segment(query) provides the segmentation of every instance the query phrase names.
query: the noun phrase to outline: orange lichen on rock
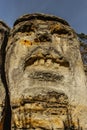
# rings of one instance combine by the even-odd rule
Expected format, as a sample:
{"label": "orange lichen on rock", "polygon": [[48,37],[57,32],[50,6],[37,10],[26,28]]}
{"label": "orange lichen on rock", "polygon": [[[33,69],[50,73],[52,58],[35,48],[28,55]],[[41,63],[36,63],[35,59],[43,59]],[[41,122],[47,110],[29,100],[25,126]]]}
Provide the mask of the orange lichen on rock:
{"label": "orange lichen on rock", "polygon": [[30,41],[25,39],[23,39],[19,41],[19,43],[26,46],[37,45],[39,42]]}
{"label": "orange lichen on rock", "polygon": [[28,40],[22,40],[19,42],[23,45],[28,46],[32,45],[32,42]]}

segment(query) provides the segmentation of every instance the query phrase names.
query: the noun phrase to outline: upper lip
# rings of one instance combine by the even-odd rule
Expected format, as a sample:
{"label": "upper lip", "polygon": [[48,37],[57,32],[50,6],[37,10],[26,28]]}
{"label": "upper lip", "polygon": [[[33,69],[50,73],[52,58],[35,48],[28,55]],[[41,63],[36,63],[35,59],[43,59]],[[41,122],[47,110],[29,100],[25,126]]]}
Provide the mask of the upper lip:
{"label": "upper lip", "polygon": [[33,65],[35,61],[41,61],[39,60],[43,59],[45,63],[46,62],[48,61],[49,58],[50,62],[59,64],[60,66],[69,67],[69,63],[65,57],[64,56],[63,57],[61,53],[52,47],[47,47],[49,48],[45,47],[44,46],[44,50],[42,47],[38,46],[39,47],[35,48],[31,51],[30,52],[28,56],[24,61],[24,69],[28,66]]}
{"label": "upper lip", "polygon": [[[62,58],[54,58],[50,56],[45,57],[35,56],[31,57],[33,56],[30,57],[30,58],[25,61],[24,68],[26,68],[28,66],[32,65],[37,61],[43,60],[44,64],[45,62],[50,62],[55,63],[61,65],[59,66],[69,67],[69,63],[66,59]],[[50,63],[48,63],[48,64],[49,64]]]}

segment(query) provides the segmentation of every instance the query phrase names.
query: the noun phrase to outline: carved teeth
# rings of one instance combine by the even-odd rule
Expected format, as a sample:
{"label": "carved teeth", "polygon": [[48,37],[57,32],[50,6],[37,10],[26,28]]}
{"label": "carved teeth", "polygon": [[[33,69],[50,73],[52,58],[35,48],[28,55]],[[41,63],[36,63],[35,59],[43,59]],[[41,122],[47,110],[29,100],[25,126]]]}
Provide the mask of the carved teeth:
{"label": "carved teeth", "polygon": [[59,68],[60,65],[56,63],[54,63],[54,66],[55,68]]}
{"label": "carved teeth", "polygon": [[41,64],[39,65],[44,65],[45,62],[44,59],[40,59],[39,63]]}
{"label": "carved teeth", "polygon": [[37,59],[34,63],[35,67],[36,66],[38,65],[38,61]]}
{"label": "carved teeth", "polygon": [[[51,65],[52,67],[52,64],[55,68],[59,68],[60,64],[62,61],[57,60],[59,59],[54,60],[53,58],[53,60],[48,58],[49,59],[44,59],[40,58],[42,59],[36,59],[33,64],[35,66],[42,65],[46,65],[47,67]],[[60,62],[60,63],[59,64],[59,62]]]}
{"label": "carved teeth", "polygon": [[47,63],[49,64],[53,61],[51,59],[47,59]]}
{"label": "carved teeth", "polygon": [[[44,65],[44,63],[47,67],[48,66],[52,65],[52,59],[47,59],[46,61],[43,59],[39,59],[41,60],[36,60],[34,63],[35,66],[40,65]],[[54,64],[55,67],[59,67],[59,64],[55,63]]]}
{"label": "carved teeth", "polygon": [[48,65],[52,64],[52,60],[51,59],[47,59],[46,64],[46,66],[50,66]]}

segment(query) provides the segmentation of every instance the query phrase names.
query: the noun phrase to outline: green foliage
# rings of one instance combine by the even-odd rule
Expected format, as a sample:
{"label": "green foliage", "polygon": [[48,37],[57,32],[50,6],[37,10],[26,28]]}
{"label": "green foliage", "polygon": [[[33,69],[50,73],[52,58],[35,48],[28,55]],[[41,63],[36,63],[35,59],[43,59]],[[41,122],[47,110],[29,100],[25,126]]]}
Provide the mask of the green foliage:
{"label": "green foliage", "polygon": [[87,39],[87,35],[83,33],[79,33],[81,34],[77,34],[79,38],[80,37],[82,39]]}

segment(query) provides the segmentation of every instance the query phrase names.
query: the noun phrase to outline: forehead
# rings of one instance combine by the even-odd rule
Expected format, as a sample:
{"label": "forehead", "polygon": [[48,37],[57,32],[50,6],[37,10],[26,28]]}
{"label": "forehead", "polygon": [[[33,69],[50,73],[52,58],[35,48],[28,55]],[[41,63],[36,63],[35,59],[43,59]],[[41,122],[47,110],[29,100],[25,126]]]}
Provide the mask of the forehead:
{"label": "forehead", "polygon": [[[30,44],[35,45],[41,42],[41,43],[44,42],[47,44],[48,42],[50,45],[51,41],[53,45],[54,44],[56,40],[57,45],[60,41],[61,42],[65,43],[65,40],[66,42],[67,40],[66,45],[69,40],[70,44],[74,39],[77,39],[76,33],[75,32],[69,25],[66,21],[58,17],[48,15],[40,14],[34,14],[30,15],[26,15],[22,17],[21,17],[17,20],[15,22],[12,30],[10,39],[11,39],[7,47],[8,48],[10,44],[11,44],[15,41],[23,41],[19,43],[23,43],[23,45],[30,45],[28,46],[32,45]],[[72,43],[74,43],[73,41]]]}
{"label": "forehead", "polygon": [[32,31],[36,33],[38,32],[36,31],[49,32],[50,34],[54,34],[55,33],[60,35],[64,34],[62,35],[66,35],[68,36],[72,34],[70,33],[75,33],[73,30],[66,21],[58,17],[52,16],[52,15],[36,14],[28,14],[30,15],[25,15],[22,17],[21,17],[15,21],[14,26],[14,33],[17,32],[25,33],[26,32],[32,32]]}
{"label": "forehead", "polygon": [[56,33],[60,35],[65,34],[71,35],[69,34],[72,32],[73,32],[71,28],[69,27],[71,26],[65,25],[57,21],[42,20],[40,19],[31,19],[31,20],[23,22],[21,22],[21,23],[16,26],[18,27],[15,27],[14,32],[16,29],[16,32],[23,32],[21,33],[26,32],[30,32],[43,31],[50,32],[52,34]]}

